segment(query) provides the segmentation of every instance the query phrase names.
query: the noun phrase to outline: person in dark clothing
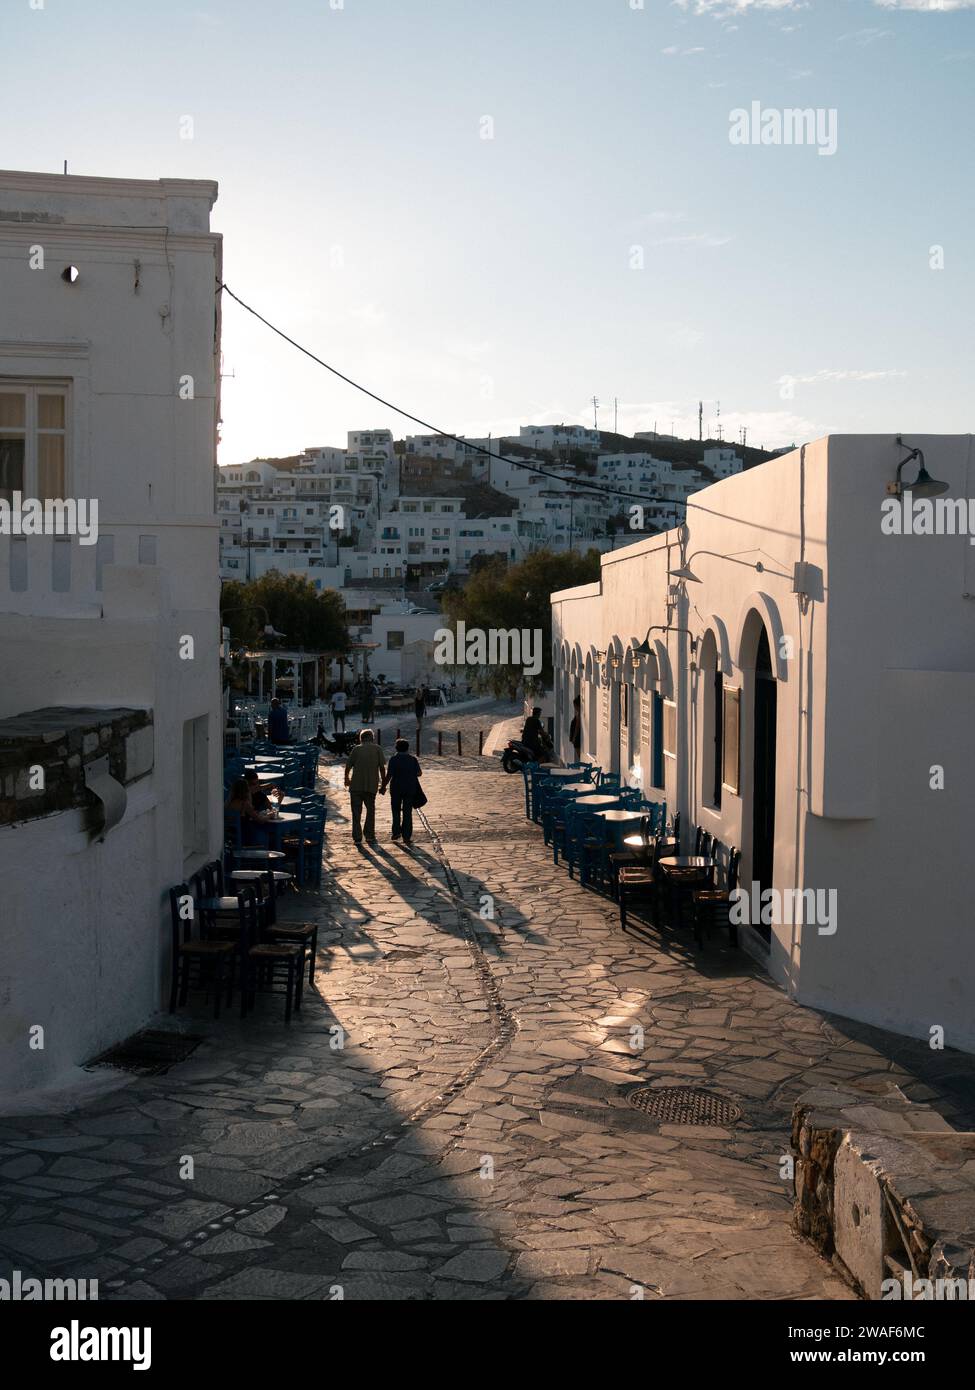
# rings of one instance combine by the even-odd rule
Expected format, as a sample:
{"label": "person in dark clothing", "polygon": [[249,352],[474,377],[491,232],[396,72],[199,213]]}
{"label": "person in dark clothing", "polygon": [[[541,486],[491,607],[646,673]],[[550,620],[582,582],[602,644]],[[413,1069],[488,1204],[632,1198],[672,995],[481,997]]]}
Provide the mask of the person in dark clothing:
{"label": "person in dark clothing", "polygon": [[540,717],[542,712],[541,707],[534,707],[531,715],[526,721],[523,728],[520,741],[530,748],[536,759],[540,759],[547,738]]}
{"label": "person in dark clothing", "polygon": [[573,700],[573,716],[570,724],[569,739],[574,751],[574,761],[578,763],[581,759],[582,730],[581,709],[581,701],[579,696],[575,696]]}
{"label": "person in dark clothing", "polygon": [[287,712],[278,699],[274,698],[271,702],[268,720],[268,735],[270,740],[277,744],[286,744],[291,742],[290,737]]}
{"label": "person in dark clothing", "polygon": [[422,769],[417,759],[409,753],[409,741],[400,737],[395,744],[395,753],[388,763],[386,785],[389,789],[392,815],[392,838],[395,842],[401,838],[405,845],[410,845],[413,832],[412,815]]}
{"label": "person in dark clothing", "polygon": [[[269,795],[261,787],[256,769],[246,769],[244,774],[248,788],[253,809],[260,814],[265,814],[273,808]],[[277,787],[268,789],[276,792],[279,803],[283,794]]]}
{"label": "person in dark clothing", "polygon": [[414,705],[415,715],[418,725],[422,724],[422,721],[426,712],[425,687],[418,686],[415,693]]}

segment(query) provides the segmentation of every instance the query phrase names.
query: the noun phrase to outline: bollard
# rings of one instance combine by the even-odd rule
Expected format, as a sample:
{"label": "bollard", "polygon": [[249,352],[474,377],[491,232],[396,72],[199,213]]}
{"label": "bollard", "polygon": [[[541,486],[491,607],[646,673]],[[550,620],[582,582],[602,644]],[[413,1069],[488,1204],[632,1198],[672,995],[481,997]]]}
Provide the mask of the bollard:
{"label": "bollard", "polygon": [[478,752],[479,756],[483,755],[483,750],[484,736],[483,729],[479,730],[478,745]]}
{"label": "bollard", "polygon": [[443,749],[442,745],[442,741],[443,737],[442,730],[438,730],[437,736],[438,740],[438,755],[442,755]]}
{"label": "bollard", "polygon": [[399,727],[397,727],[396,732],[396,740],[399,740],[401,736],[401,731]]}
{"label": "bollard", "polygon": [[461,732],[459,729],[457,732],[457,747],[458,755],[462,757],[462,737]]}
{"label": "bollard", "polygon": [[417,757],[420,752],[420,729],[419,724],[416,731],[415,750]]}

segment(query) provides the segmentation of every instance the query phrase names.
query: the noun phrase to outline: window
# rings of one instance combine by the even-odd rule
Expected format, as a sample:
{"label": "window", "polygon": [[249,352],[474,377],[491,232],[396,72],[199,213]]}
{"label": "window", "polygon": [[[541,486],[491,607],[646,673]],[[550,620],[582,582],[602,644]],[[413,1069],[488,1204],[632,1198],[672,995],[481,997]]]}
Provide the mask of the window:
{"label": "window", "polygon": [[391,630],[387,634],[387,650],[397,650],[402,649],[404,642],[404,632]]}
{"label": "window", "polygon": [[183,853],[186,860],[197,854],[207,855],[209,848],[208,803],[209,772],[208,761],[208,715],[184,721],[183,733],[182,791],[183,795]]}
{"label": "window", "polygon": [[665,789],[663,751],[664,753],[664,725],[663,710],[664,704],[662,696],[658,692],[653,692],[652,699],[652,784],[655,789]]}
{"label": "window", "polygon": [[723,744],[723,785],[734,794],[739,794],[739,751],[740,689],[726,689],[724,693]]}
{"label": "window", "polygon": [[66,490],[66,442],[67,386],[5,382],[0,384],[0,497],[12,503],[14,491],[20,491],[23,496],[42,500],[63,498]]}

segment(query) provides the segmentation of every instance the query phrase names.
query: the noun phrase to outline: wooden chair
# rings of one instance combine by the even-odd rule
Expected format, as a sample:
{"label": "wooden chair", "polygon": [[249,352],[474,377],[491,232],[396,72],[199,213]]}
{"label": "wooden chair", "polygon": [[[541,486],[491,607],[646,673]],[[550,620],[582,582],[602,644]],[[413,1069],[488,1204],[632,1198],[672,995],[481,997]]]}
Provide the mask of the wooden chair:
{"label": "wooden chair", "polygon": [[190,887],[186,882],[169,889],[172,929],[172,977],[169,1012],[174,1013],[177,1005],[185,1006],[194,966],[197,974],[197,987],[214,994],[214,1017],[219,1019],[221,999],[226,984],[228,1006],[232,1000],[235,952],[235,943],[191,936],[193,923],[200,920],[194,908],[184,917],[185,905],[194,902]]}
{"label": "wooden chair", "polygon": [[241,961],[241,1018],[253,1008],[257,991],[270,993],[279,992],[282,984],[285,997],[285,1022],[290,1023],[293,1012],[300,1012],[303,981],[304,951],[296,944],[260,939],[260,919],[256,891],[249,884],[238,894],[240,929],[239,953]]}
{"label": "wooden chair", "polygon": [[696,943],[699,949],[704,949],[705,936],[708,931],[718,928],[728,928],[731,946],[738,947],[737,925],[730,919],[731,893],[737,889],[740,869],[740,850],[732,848],[729,853],[726,888],[701,890],[694,893],[694,926]]}

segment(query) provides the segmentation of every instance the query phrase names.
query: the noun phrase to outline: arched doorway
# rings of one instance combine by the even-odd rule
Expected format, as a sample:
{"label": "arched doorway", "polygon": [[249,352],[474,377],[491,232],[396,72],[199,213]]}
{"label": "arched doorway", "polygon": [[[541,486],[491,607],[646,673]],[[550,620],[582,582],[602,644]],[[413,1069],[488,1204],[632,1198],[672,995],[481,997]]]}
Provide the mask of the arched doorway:
{"label": "arched doorway", "polygon": [[[754,699],[752,854],[752,878],[763,890],[772,886],[774,861],[777,690],[767,632],[763,623],[756,651]],[[753,924],[766,940],[770,940],[771,928]]]}

